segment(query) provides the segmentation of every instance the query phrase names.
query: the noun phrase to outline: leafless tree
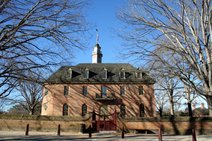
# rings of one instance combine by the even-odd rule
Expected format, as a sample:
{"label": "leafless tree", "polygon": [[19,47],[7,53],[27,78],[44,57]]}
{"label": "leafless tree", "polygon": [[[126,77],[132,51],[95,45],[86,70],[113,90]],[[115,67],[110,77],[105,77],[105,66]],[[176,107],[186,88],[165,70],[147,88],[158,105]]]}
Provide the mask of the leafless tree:
{"label": "leafless tree", "polygon": [[[9,104],[14,106],[10,109],[10,113],[14,113],[14,111],[17,107],[18,108],[24,109],[24,114],[28,113],[29,115],[40,114],[42,98],[42,83],[43,81],[42,74],[41,72],[37,72],[38,76],[36,75],[32,76],[34,75],[31,73],[25,75],[33,77],[33,81],[25,80],[19,80],[18,85],[19,86],[15,87],[15,90],[12,95],[10,95],[2,99],[7,101]],[[15,112],[18,113],[23,113],[21,112]]]}
{"label": "leafless tree", "polygon": [[[202,83],[197,83],[198,81],[195,76],[191,73],[190,69],[183,59],[182,57],[175,53],[162,47],[160,47],[155,50],[155,54],[157,54],[157,57],[154,56],[152,57],[148,67],[149,68],[152,75],[155,78],[156,82],[156,86],[158,86],[156,89],[157,92],[160,91],[166,95],[167,97],[168,95],[169,102],[171,107],[170,110],[171,115],[173,115],[174,111],[178,106],[179,109],[182,105],[185,105],[181,102],[186,99],[187,101],[188,107],[191,111],[191,102],[198,97],[198,96],[195,90],[190,91],[192,88],[187,81],[191,82],[195,82],[195,86],[198,87]],[[177,67],[187,79],[186,80],[181,77],[175,77],[176,74],[172,72],[176,72],[175,71]],[[169,64],[168,66],[166,65]]]}
{"label": "leafless tree", "polygon": [[20,104],[16,104],[14,105],[9,109],[8,110],[7,114],[8,113],[12,115],[19,115],[19,114],[23,115],[27,115],[28,113],[28,111]]}
{"label": "leafless tree", "polygon": [[[182,57],[187,67],[182,69],[180,65],[178,67],[178,63],[170,64],[164,60],[164,67],[171,69],[173,74],[183,80],[196,91],[200,94],[206,97],[208,104],[210,116],[212,113],[212,51],[211,53],[212,45],[212,7],[212,0],[202,0],[198,1],[194,0],[178,0],[174,1],[158,0],[129,0],[128,7],[120,12],[120,19],[128,25],[130,33],[124,34],[121,36],[128,42],[131,47],[126,51],[131,54],[138,55],[144,59],[142,60],[148,60],[151,56],[157,57],[159,61],[161,59],[155,52],[158,48],[162,47],[172,52],[172,58],[174,62],[176,55]],[[188,72],[199,79],[195,82],[186,77]],[[196,82],[201,82],[202,85],[197,87]]]}
{"label": "leafless tree", "polygon": [[70,60],[73,54],[73,49],[78,48],[78,49],[83,47],[81,38],[83,34],[87,29],[87,25],[83,16],[83,8],[86,4],[86,2],[82,0],[19,0],[0,0],[0,73],[0,97],[5,97],[18,85],[20,80],[33,80],[33,77],[24,75],[29,73],[37,74],[34,70],[38,68],[43,69],[47,69],[52,65],[56,65],[67,59],[64,61]]}
{"label": "leafless tree", "polygon": [[20,99],[14,100],[18,103],[25,109],[27,110],[30,115],[34,115],[36,113],[34,112],[40,113],[40,111],[35,111],[39,109],[40,109],[41,105],[42,95],[42,85],[33,81],[27,81],[23,80],[25,81],[20,82],[20,84],[17,88],[17,89],[20,94]]}
{"label": "leafless tree", "polygon": [[160,93],[163,93],[159,99],[163,100],[163,104],[165,105],[164,101],[165,102],[167,102],[170,106],[170,114],[171,116],[175,116],[175,111],[174,113],[175,105],[175,104],[179,102],[179,100],[183,97],[182,92],[181,90],[180,92],[180,88],[182,87],[179,87],[180,83],[180,81],[175,78],[165,77],[159,77],[159,75],[157,75],[158,78],[156,91],[160,91]]}
{"label": "leafless tree", "polygon": [[157,99],[156,102],[156,107],[159,113],[160,117],[164,116],[163,115],[164,108],[168,103],[168,98],[165,92],[160,89],[157,89],[156,87],[155,92],[155,98]]}

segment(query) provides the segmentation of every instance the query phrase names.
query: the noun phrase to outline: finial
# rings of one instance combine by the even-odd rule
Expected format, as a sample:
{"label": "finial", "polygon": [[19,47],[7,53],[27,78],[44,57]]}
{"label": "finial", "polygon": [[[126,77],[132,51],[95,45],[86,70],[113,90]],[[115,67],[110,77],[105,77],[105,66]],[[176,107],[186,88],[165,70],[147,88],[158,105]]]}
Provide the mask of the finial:
{"label": "finial", "polygon": [[99,40],[98,28],[97,30],[96,28],[96,44],[98,44]]}

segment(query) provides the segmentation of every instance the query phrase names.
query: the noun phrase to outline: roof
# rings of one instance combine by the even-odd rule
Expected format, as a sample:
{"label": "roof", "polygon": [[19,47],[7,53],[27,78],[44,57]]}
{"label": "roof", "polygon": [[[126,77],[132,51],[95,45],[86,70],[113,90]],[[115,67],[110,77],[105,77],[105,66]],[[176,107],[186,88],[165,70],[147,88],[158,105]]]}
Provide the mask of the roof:
{"label": "roof", "polygon": [[[155,82],[148,74],[143,71],[136,68],[129,64],[125,63],[95,63],[97,64],[91,63],[82,63],[84,64],[79,64],[75,66],[64,66],[59,69],[49,77],[46,81],[46,83],[60,84],[69,83],[81,83],[85,84],[92,83],[143,83],[154,84]],[[86,79],[84,76],[85,70],[89,70],[89,78]],[[121,72],[125,72],[125,78],[121,78],[120,75]],[[107,79],[104,78],[104,70],[108,71],[107,72]],[[138,73],[142,73],[142,78],[138,77]],[[70,76],[70,72],[71,70],[71,74]]]}

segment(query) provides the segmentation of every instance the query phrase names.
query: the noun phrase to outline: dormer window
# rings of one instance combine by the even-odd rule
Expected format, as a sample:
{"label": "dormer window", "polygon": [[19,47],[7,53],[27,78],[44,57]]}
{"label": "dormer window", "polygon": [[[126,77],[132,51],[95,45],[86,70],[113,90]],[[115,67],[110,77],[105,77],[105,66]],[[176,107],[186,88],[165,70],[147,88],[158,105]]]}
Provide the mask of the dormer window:
{"label": "dormer window", "polygon": [[68,72],[69,78],[72,78],[72,69],[70,68],[69,67]]}
{"label": "dormer window", "polygon": [[84,72],[84,76],[82,76],[86,79],[89,79],[89,69],[87,67]]}
{"label": "dormer window", "polygon": [[142,79],[143,75],[143,73],[142,72],[138,72],[138,78],[141,79]]}
{"label": "dormer window", "polygon": [[108,72],[106,68],[104,68],[103,73],[103,79],[107,79],[108,75],[107,77],[108,73]]}
{"label": "dormer window", "polygon": [[123,69],[121,69],[120,76],[121,79],[125,79],[125,70]]}

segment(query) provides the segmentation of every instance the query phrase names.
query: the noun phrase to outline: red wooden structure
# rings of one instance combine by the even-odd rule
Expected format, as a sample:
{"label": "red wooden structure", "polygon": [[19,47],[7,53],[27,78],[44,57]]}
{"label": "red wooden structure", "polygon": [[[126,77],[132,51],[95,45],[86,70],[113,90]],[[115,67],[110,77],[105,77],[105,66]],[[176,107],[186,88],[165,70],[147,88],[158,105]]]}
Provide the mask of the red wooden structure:
{"label": "red wooden structure", "polygon": [[95,114],[100,117],[96,120],[96,119],[92,121],[93,125],[92,125],[96,130],[97,131],[112,131],[117,129],[117,122],[116,124],[117,120],[117,114],[115,109],[115,112],[113,114],[107,115],[101,115]]}

